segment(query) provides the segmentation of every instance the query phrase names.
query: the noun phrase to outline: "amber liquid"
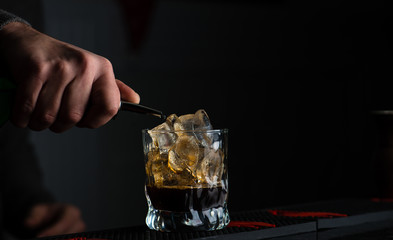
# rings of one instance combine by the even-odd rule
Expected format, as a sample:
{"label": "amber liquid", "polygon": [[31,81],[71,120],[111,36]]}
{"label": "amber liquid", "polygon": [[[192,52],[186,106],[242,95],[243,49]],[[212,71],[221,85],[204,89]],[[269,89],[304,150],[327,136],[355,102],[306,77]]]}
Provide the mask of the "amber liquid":
{"label": "amber liquid", "polygon": [[227,199],[227,190],[221,187],[209,188],[186,188],[182,189],[176,188],[160,188],[156,187],[146,186],[146,190],[149,196],[151,202],[154,208],[158,210],[163,210],[177,212],[187,212],[191,209],[198,211],[213,208],[224,207]]}

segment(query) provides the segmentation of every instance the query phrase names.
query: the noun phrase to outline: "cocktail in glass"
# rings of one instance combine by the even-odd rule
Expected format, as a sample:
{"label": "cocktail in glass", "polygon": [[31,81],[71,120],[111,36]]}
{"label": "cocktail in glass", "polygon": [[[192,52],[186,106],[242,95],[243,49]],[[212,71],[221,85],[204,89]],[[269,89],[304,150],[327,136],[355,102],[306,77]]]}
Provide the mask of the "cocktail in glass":
{"label": "cocktail in glass", "polygon": [[[177,231],[214,230],[224,228],[230,221],[227,207],[228,191],[228,176],[227,161],[228,129],[214,130],[196,123],[198,115],[207,115],[203,110],[199,110],[195,115],[184,118],[171,115],[165,123],[151,130],[143,130],[143,140],[146,174],[145,192],[148,204],[148,212],[146,218],[146,223],[149,228],[161,231]],[[186,119],[193,117],[193,127],[183,127],[188,124]],[[182,127],[178,123],[182,121]]]}

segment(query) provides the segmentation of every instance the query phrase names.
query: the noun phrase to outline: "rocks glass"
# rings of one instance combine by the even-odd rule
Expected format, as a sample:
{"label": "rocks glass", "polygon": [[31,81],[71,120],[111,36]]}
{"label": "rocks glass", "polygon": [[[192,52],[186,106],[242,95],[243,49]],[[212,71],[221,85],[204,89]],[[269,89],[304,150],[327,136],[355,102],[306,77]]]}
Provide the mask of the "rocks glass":
{"label": "rocks glass", "polygon": [[192,130],[173,130],[173,128],[157,127],[151,130],[142,130],[146,174],[145,193],[148,205],[148,212],[146,218],[146,224],[151,229],[167,232],[176,231],[192,231],[215,230],[224,228],[230,221],[227,207],[228,189],[227,150],[228,133],[227,129],[217,130],[196,129]]}

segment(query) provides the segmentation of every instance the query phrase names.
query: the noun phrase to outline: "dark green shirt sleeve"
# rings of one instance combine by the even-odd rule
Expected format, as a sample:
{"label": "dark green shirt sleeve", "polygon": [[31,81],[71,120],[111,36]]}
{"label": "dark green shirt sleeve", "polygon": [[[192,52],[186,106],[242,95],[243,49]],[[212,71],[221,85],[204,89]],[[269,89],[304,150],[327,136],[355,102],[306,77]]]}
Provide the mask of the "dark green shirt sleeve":
{"label": "dark green shirt sleeve", "polygon": [[30,25],[28,22],[21,18],[15,15],[4,10],[0,9],[0,30],[6,25],[9,23],[14,22],[21,22]]}

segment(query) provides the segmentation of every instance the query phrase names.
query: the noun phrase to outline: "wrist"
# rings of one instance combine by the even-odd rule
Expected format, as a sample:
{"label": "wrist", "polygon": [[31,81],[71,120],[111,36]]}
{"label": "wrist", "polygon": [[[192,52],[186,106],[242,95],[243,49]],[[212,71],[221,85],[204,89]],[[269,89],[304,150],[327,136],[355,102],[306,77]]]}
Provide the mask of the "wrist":
{"label": "wrist", "polygon": [[14,52],[15,54],[15,48],[13,51],[11,46],[12,46],[22,37],[22,33],[29,31],[27,29],[32,27],[24,23],[18,22],[11,22],[3,26],[0,32],[0,70],[5,70],[7,69],[2,69],[7,62],[8,57],[6,56],[13,53]]}
{"label": "wrist", "polygon": [[8,55],[13,55],[17,53],[19,47],[18,43],[25,41],[26,39],[33,40],[34,35],[36,35],[36,31],[29,25],[22,22],[11,22],[6,25],[0,30],[0,60],[7,62],[10,56]]}
{"label": "wrist", "polygon": [[28,29],[31,28],[30,25],[27,24],[22,22],[10,22],[2,27],[0,31],[0,41],[4,42],[3,41],[13,36],[18,35],[20,34],[18,33],[24,32]]}

